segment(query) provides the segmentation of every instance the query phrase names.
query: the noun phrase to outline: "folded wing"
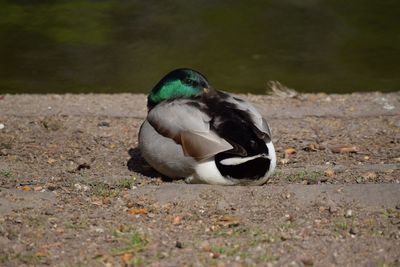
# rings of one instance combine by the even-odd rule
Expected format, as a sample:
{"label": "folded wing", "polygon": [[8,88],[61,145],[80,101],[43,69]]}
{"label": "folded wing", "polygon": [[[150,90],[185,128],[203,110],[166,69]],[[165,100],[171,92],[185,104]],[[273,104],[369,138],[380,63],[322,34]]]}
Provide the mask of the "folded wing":
{"label": "folded wing", "polygon": [[266,121],[254,106],[249,103],[248,102],[241,99],[233,96],[229,94],[223,92],[221,93],[227,95],[224,97],[226,97],[225,101],[232,104],[238,110],[242,112],[247,116],[248,116],[251,121],[253,126],[254,126],[253,129],[259,138],[264,140],[266,143],[271,141],[271,133],[270,128],[267,122]]}
{"label": "folded wing", "polygon": [[198,160],[202,160],[213,156],[218,153],[232,149],[232,145],[222,138],[221,138],[210,129],[210,124],[211,118],[205,113],[202,110],[204,104],[190,99],[175,99],[174,101],[161,103],[151,110],[147,117],[148,122],[151,124],[158,133],[173,140],[182,146],[183,151],[186,156],[190,156]]}

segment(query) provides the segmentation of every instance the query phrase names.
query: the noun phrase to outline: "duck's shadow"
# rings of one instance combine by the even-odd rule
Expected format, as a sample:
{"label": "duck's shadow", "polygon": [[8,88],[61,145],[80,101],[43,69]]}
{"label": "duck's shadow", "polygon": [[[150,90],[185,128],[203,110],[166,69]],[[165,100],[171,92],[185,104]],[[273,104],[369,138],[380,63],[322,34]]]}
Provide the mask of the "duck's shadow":
{"label": "duck's shadow", "polygon": [[170,182],[172,179],[161,174],[156,171],[149,165],[147,163],[141,155],[138,147],[134,147],[136,148],[130,148],[128,151],[130,158],[127,163],[127,166],[130,171],[133,171],[145,176],[152,178],[160,178],[164,181]]}

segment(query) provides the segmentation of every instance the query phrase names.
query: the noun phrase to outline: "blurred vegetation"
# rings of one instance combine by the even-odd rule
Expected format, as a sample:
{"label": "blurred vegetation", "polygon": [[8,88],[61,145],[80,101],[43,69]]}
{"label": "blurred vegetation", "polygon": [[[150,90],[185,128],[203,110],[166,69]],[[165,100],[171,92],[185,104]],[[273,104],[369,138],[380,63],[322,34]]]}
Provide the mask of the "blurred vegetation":
{"label": "blurred vegetation", "polygon": [[109,0],[95,1],[72,0],[68,1],[0,0],[0,93],[13,92],[43,93],[50,92],[146,92],[167,72],[178,67],[192,67],[204,73],[215,87],[225,90],[240,92],[265,93],[267,80],[277,80],[290,87],[307,92],[323,91],[328,92],[345,92],[375,90],[389,91],[400,90],[400,35],[399,18],[400,2],[392,0],[381,1],[363,0],[346,1],[340,0],[315,0],[223,1],[215,2],[198,0],[194,1],[126,1]]}

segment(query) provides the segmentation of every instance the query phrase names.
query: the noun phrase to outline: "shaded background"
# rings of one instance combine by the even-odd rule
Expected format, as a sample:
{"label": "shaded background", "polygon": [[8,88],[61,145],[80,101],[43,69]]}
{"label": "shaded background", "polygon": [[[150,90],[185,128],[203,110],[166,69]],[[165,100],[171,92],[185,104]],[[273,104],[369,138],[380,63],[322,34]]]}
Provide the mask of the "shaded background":
{"label": "shaded background", "polygon": [[377,1],[371,0],[301,0],[237,1],[110,1],[83,1],[79,0],[61,1],[8,1],[0,0],[0,93],[129,92],[147,93],[166,72],[178,67],[189,67],[197,69],[206,75],[214,87],[225,90],[239,92],[265,93],[268,80],[277,80],[289,87],[305,92],[332,92],[341,93],[357,91],[395,91],[400,89],[400,1],[394,0]]}

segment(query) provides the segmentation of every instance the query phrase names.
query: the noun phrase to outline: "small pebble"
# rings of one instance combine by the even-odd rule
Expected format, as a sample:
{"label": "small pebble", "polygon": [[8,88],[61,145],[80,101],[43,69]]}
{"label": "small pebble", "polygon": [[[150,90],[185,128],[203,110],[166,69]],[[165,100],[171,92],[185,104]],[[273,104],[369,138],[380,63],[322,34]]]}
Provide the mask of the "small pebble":
{"label": "small pebble", "polygon": [[352,210],[350,209],[346,211],[345,216],[347,218],[351,218],[353,214],[352,215]]}
{"label": "small pebble", "polygon": [[160,253],[160,258],[168,258],[170,255],[166,252],[164,251]]}
{"label": "small pebble", "polygon": [[102,127],[110,127],[110,123],[106,121],[103,121],[97,124],[99,125],[97,126]]}
{"label": "small pebble", "polygon": [[282,233],[280,237],[281,240],[284,241],[292,239],[290,238],[292,237],[288,234],[284,233]]}
{"label": "small pebble", "polygon": [[294,219],[292,215],[290,214],[285,214],[285,216],[284,216],[286,220],[291,222],[295,220]]}
{"label": "small pebble", "polygon": [[102,204],[107,205],[111,204],[111,202],[110,198],[106,197],[102,199]]}
{"label": "small pebble", "polygon": [[208,241],[204,241],[200,246],[202,250],[202,251],[207,252],[211,251],[211,247]]}
{"label": "small pebble", "polygon": [[0,130],[4,129],[5,127],[6,126],[2,123],[0,123]]}
{"label": "small pebble", "polygon": [[79,191],[82,190],[82,186],[78,183],[77,183],[75,184],[74,185],[75,189]]}
{"label": "small pebble", "polygon": [[43,213],[46,215],[47,215],[51,216],[55,214],[54,211],[50,210],[47,210]]}
{"label": "small pebble", "polygon": [[220,257],[220,254],[217,252],[211,252],[210,255],[211,258],[216,259]]}
{"label": "small pebble", "polygon": [[377,174],[374,172],[368,172],[362,175],[364,179],[369,180],[373,180],[377,178]]}
{"label": "small pebble", "polygon": [[34,191],[42,191],[44,188],[41,186],[37,186],[33,187]]}
{"label": "small pebble", "polygon": [[96,227],[98,228],[94,228],[94,231],[97,233],[104,233],[104,229],[100,227]]}
{"label": "small pebble", "polygon": [[1,149],[0,152],[0,156],[7,156],[8,155],[8,151],[5,149]]}
{"label": "small pebble", "polygon": [[82,191],[86,191],[85,192],[90,190],[90,187],[86,185],[83,185],[82,189],[84,190]]}
{"label": "small pebble", "polygon": [[55,185],[53,184],[47,184],[47,189],[50,191],[54,191],[59,188]]}
{"label": "small pebble", "polygon": [[182,249],[183,247],[183,246],[182,242],[178,241],[176,241],[175,247]]}
{"label": "small pebble", "polygon": [[55,159],[51,158],[50,157],[47,161],[48,164],[53,164],[57,162]]}
{"label": "small pebble", "polygon": [[318,181],[314,179],[307,179],[306,182],[307,180],[307,185],[309,185],[316,184]]}
{"label": "small pebble", "polygon": [[79,171],[83,169],[90,169],[91,168],[90,164],[89,164],[85,162],[86,163],[79,164],[77,168],[78,172]]}
{"label": "small pebble", "polygon": [[288,163],[289,163],[289,159],[285,158],[281,159],[280,158],[280,163],[284,165]]}
{"label": "small pebble", "polygon": [[330,207],[329,205],[329,212],[332,213],[336,213],[338,209],[337,208],[335,205],[331,205]]}
{"label": "small pebble", "polygon": [[400,218],[391,218],[390,220],[391,224],[396,225],[400,225]]}
{"label": "small pebble", "polygon": [[358,230],[356,227],[351,227],[349,231],[350,234],[354,235],[358,234],[359,231]]}
{"label": "small pebble", "polygon": [[386,104],[385,102],[383,108],[386,110],[392,110],[396,107],[392,105],[386,102]]}
{"label": "small pebble", "polygon": [[308,256],[306,256],[302,258],[301,261],[304,265],[309,266],[315,265],[314,264],[314,262],[312,258]]}
{"label": "small pebble", "polygon": [[321,177],[319,180],[319,182],[324,183],[328,181],[328,177]]}
{"label": "small pebble", "polygon": [[175,217],[174,218],[172,223],[173,225],[177,225],[181,224],[183,217],[179,215]]}

